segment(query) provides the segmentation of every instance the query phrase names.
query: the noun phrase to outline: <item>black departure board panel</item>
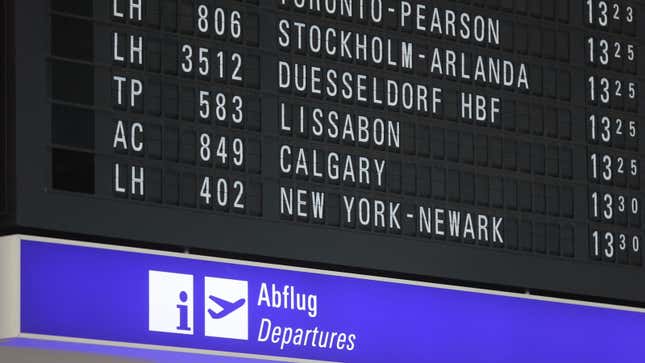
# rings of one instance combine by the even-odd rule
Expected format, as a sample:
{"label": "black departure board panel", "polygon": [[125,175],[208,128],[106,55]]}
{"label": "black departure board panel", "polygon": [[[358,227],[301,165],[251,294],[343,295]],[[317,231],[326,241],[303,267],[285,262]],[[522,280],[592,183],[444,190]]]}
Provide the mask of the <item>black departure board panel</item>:
{"label": "black departure board panel", "polygon": [[13,72],[11,66],[13,62],[12,54],[13,50],[11,38],[12,31],[12,18],[8,15],[12,10],[9,3],[3,3],[0,7],[0,215],[7,215],[8,207],[8,202],[7,167],[9,143],[13,137],[9,138],[8,121],[11,117],[12,93],[10,88],[12,75]]}
{"label": "black departure board panel", "polygon": [[638,0],[480,0],[447,1],[325,0],[41,0],[16,2],[17,225],[26,228],[173,245],[331,265],[354,269],[605,299],[645,304],[643,161],[644,157],[645,3]]}

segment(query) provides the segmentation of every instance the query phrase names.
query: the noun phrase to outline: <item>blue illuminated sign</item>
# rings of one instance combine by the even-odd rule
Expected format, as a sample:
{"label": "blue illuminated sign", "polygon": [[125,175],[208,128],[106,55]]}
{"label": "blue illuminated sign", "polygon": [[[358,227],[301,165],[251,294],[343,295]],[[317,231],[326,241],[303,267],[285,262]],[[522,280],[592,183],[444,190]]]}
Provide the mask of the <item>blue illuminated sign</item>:
{"label": "blue illuminated sign", "polygon": [[178,255],[163,255],[76,245],[22,240],[21,245],[21,333],[34,335],[76,338],[157,346],[350,363],[437,362],[587,362],[644,362],[642,342],[645,337],[645,315],[641,312],[532,299],[527,297],[459,290],[440,286],[374,280],[355,276],[345,276],[229,262]]}

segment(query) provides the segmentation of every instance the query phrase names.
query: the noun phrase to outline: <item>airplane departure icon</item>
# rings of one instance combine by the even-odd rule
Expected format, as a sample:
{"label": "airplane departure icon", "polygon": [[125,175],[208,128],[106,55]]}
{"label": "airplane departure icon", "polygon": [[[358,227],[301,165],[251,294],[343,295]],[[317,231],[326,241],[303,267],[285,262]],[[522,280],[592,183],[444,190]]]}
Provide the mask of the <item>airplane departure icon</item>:
{"label": "airplane departure icon", "polygon": [[209,297],[211,301],[212,301],[216,304],[221,308],[221,312],[216,312],[210,308],[208,311],[209,315],[214,319],[221,319],[229,315],[234,312],[240,308],[245,304],[246,300],[243,298],[235,302],[230,302],[220,298],[210,295]]}

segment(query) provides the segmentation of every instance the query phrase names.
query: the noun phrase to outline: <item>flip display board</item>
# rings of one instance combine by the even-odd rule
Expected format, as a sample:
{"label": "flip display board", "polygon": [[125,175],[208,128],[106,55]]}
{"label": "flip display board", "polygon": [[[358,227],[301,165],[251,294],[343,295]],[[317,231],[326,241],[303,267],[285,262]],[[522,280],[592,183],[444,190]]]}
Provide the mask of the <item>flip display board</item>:
{"label": "flip display board", "polygon": [[15,17],[13,59],[15,70],[12,135],[17,144],[7,152],[15,164],[10,171],[11,216],[4,226],[174,245],[357,269],[523,290],[534,290],[645,305],[643,250],[643,81],[645,70],[641,48],[645,31],[645,3],[635,0],[473,0],[465,1],[309,0],[35,0],[7,2]]}

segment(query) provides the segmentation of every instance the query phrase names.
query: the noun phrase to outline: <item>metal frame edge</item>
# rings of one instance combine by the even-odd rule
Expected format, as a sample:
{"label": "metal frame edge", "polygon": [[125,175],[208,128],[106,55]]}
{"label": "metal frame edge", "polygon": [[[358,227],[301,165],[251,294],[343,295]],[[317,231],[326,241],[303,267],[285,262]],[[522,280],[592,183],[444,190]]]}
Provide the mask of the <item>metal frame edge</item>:
{"label": "metal frame edge", "polygon": [[6,339],[15,338],[20,335],[20,260],[20,238],[15,236],[0,237],[0,339]]}

